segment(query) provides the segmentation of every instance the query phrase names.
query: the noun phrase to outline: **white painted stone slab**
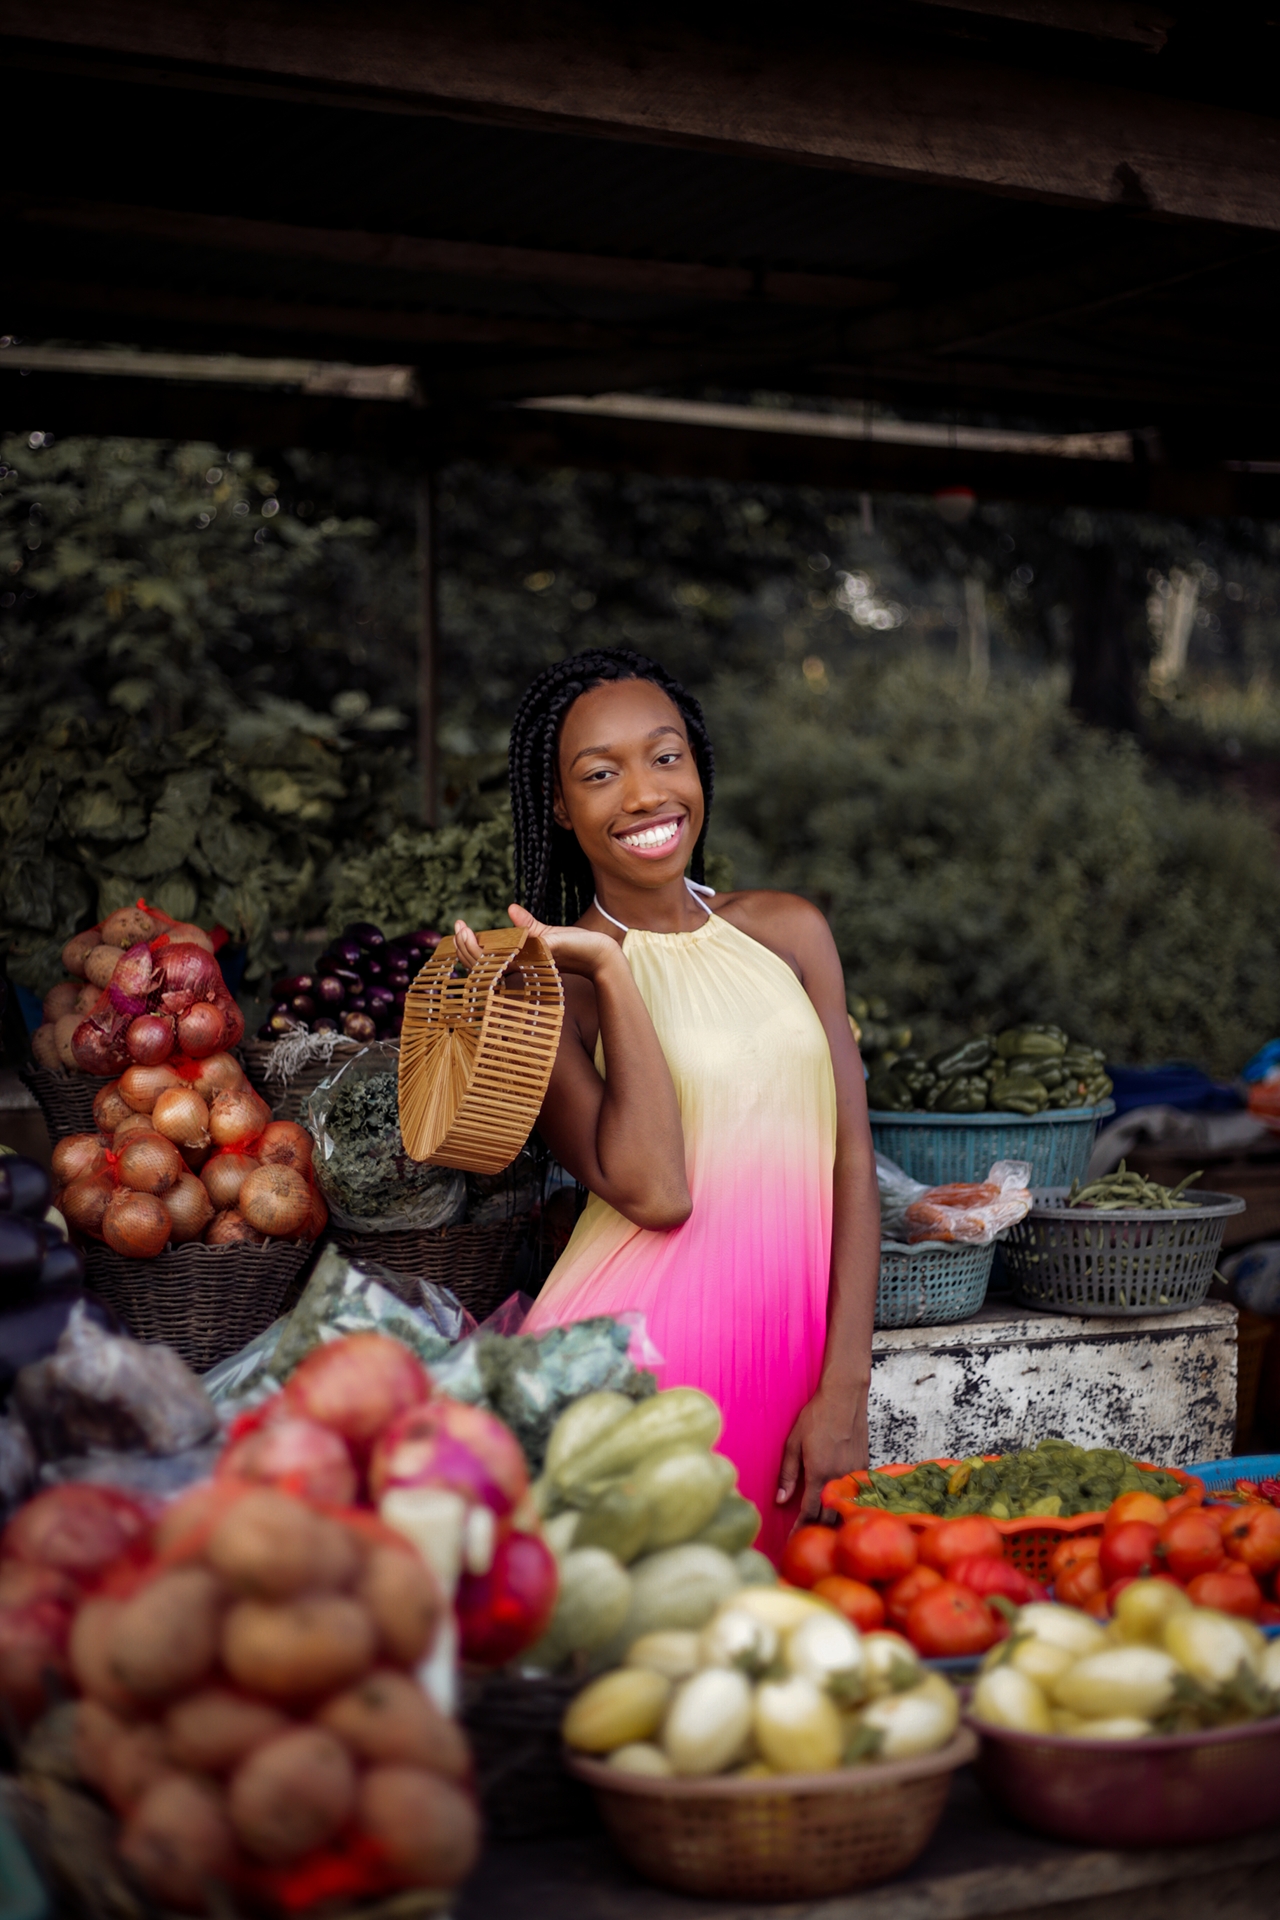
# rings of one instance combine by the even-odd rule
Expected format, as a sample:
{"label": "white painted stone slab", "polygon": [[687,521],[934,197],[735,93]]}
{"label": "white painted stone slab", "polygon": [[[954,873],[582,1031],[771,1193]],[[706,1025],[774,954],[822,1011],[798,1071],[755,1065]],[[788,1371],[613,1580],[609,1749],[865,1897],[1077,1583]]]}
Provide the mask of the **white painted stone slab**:
{"label": "white painted stone slab", "polygon": [[1159,1465],[1178,1465],[1231,1455],[1236,1405],[1236,1315],[1233,1307],[1209,1302],[1195,1311],[1131,1319],[1079,1318],[990,1305],[970,1320],[946,1326],[875,1332],[869,1405],[870,1457],[873,1464],[1013,1450],[1052,1435],[1083,1446],[1114,1446]]}

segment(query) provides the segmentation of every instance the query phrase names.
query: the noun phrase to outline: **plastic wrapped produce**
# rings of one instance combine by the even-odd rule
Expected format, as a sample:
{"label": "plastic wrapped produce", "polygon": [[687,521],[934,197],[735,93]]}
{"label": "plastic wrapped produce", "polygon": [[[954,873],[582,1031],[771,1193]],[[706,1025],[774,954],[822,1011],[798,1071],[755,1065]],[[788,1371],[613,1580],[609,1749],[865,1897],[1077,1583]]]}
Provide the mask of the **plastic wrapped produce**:
{"label": "plastic wrapped produce", "polygon": [[45,1460],[97,1450],[177,1454],[209,1438],[217,1426],[217,1414],[203,1386],[171,1349],[105,1332],[77,1303],[53,1354],[21,1369],[14,1390],[14,1406]]}
{"label": "plastic wrapped produce", "polygon": [[315,1171],[335,1223],[348,1229],[367,1232],[440,1228],[460,1220],[466,1207],[466,1178],[459,1172],[416,1162],[406,1153],[400,1133],[398,1097],[398,1047],[388,1042],[364,1048],[314,1091],[308,1103],[307,1123],[316,1142]]}

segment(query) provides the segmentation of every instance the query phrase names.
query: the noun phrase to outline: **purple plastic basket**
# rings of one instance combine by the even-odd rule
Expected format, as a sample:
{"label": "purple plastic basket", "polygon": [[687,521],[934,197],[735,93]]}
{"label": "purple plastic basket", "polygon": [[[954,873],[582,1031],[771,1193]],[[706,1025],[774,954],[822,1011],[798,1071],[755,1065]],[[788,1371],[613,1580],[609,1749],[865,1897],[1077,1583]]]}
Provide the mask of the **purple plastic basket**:
{"label": "purple plastic basket", "polygon": [[1126,1742],[1015,1733],[973,1722],[982,1742],[976,1770],[985,1789],[1001,1808],[1030,1827],[1059,1838],[1097,1847],[1179,1846],[1242,1834],[1280,1820],[1280,1717],[1227,1728]]}

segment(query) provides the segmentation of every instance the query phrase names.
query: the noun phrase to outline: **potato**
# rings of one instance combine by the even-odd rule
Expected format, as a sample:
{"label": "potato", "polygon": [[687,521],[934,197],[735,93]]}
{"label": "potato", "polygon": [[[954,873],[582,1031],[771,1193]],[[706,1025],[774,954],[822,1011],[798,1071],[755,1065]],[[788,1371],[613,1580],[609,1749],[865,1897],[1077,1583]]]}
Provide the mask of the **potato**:
{"label": "potato", "polygon": [[156,1522],[152,1537],[153,1550],[157,1557],[168,1562],[199,1557],[214,1524],[231,1503],[232,1491],[225,1481],[212,1480],[200,1483],[165,1506]]}
{"label": "potato", "polygon": [[257,1750],[238,1768],[229,1785],[229,1811],[234,1830],[246,1850],[263,1862],[284,1865],[332,1839],[350,1819],[356,1800],[356,1773],[350,1757],[340,1741],[326,1730],[309,1727],[289,1731]]}
{"label": "potato", "polygon": [[46,1070],[56,1071],[61,1069],[62,1061],[57,1044],[55,1023],[45,1023],[36,1029],[31,1039],[31,1049],[37,1067]]}
{"label": "potato", "polygon": [[222,1637],[222,1658],[229,1675],[248,1690],[275,1699],[301,1699],[338,1690],[360,1678],[372,1665],[376,1650],[376,1633],[370,1613],[353,1599],[334,1595],[318,1595],[280,1604],[246,1599],[233,1606],[225,1618]]}
{"label": "potato", "polygon": [[151,1721],[131,1725],[117,1723],[117,1729],[101,1748],[98,1756],[99,1789],[118,1814],[126,1814],[167,1769],[164,1736],[160,1727]]}
{"label": "potato", "polygon": [[43,1022],[52,1024],[64,1015],[76,1010],[79,996],[83,989],[83,983],[79,980],[59,982],[45,994],[42,1005]]}
{"label": "potato", "polygon": [[86,957],[85,972],[87,980],[101,992],[109,986],[116,965],[123,956],[124,951],[122,947],[113,944],[96,946]]}
{"label": "potato", "polygon": [[165,1905],[199,1913],[207,1911],[208,1882],[230,1880],[237,1866],[237,1847],[222,1795],[212,1783],[171,1771],[157,1780],[135,1806],[119,1840],[119,1854],[151,1894]]}
{"label": "potato", "polygon": [[470,1776],[470,1755],[465,1736],[455,1722],[445,1717],[414,1680],[398,1671],[384,1669],[370,1674],[355,1687],[326,1702],[316,1717],[318,1723],[338,1735],[357,1757],[364,1762],[396,1764],[425,1769],[459,1782]]}
{"label": "potato", "polygon": [[79,988],[74,1009],[82,1018],[93,1012],[102,997],[101,990],[87,982]]}
{"label": "potato", "polygon": [[73,1755],[76,1772],[84,1782],[105,1793],[107,1751],[126,1724],[99,1702],[91,1699],[83,1699],[76,1703],[73,1733]]}
{"label": "potato", "polygon": [[176,1701],[169,1709],[163,1722],[168,1758],[175,1765],[199,1772],[215,1774],[232,1771],[255,1749],[289,1728],[291,1721],[280,1709],[215,1685]]}
{"label": "potato", "polygon": [[157,922],[147,913],[136,907],[122,907],[109,914],[100,927],[102,943],[113,945],[125,950],[141,941],[150,940],[159,930]]}
{"label": "potato", "polygon": [[83,1693],[125,1719],[136,1719],[143,1710],[139,1699],[117,1681],[108,1662],[108,1641],[116,1620],[125,1603],[116,1598],[98,1597],[87,1600],[77,1611],[69,1637],[69,1655],[72,1672]]}
{"label": "potato", "polygon": [[372,1768],[361,1781],[357,1807],[357,1822],[361,1830],[380,1844],[393,1871],[405,1886],[452,1887],[461,1883],[476,1865],[480,1846],[480,1819],[473,1799],[436,1775],[407,1767],[387,1766]]}
{"label": "potato", "polygon": [[61,962],[66,972],[81,978],[85,977],[85,964],[88,953],[100,944],[102,936],[97,928],[90,928],[71,937],[62,949]]}
{"label": "potato", "polygon": [[360,1565],[360,1551],[354,1536],[339,1522],[317,1515],[304,1503],[277,1489],[265,1487],[246,1493],[216,1525],[205,1552],[209,1563],[237,1592],[261,1598],[284,1599],[308,1589],[333,1589],[350,1584]]}
{"label": "potato", "polygon": [[150,1581],[124,1604],[111,1626],[107,1643],[108,1666],[114,1680],[145,1700],[161,1699],[195,1686],[211,1668],[217,1656],[223,1594],[220,1582],[208,1569],[194,1565],[168,1570]]}
{"label": "potato", "polygon": [[69,1070],[77,1070],[77,1064],[72,1046],[72,1039],[82,1020],[83,1016],[73,1011],[59,1017],[53,1026],[53,1037],[60,1065]]}
{"label": "potato", "polygon": [[435,1575],[418,1553],[391,1546],[374,1546],[355,1591],[374,1620],[383,1656],[401,1665],[414,1665],[430,1650],[443,1609],[443,1600]]}

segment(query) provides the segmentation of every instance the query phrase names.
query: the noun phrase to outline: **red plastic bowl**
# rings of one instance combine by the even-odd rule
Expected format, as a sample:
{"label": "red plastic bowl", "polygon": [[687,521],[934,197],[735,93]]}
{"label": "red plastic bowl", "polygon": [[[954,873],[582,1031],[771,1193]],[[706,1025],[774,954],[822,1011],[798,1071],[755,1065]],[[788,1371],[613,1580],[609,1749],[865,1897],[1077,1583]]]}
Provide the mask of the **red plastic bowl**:
{"label": "red plastic bowl", "polygon": [[1058,1838],[1095,1846],[1132,1847],[1192,1844],[1241,1834],[1280,1820],[1280,1717],[1227,1728],[1127,1742],[1009,1732],[972,1722],[982,1742],[976,1769],[984,1787],[1002,1809],[1028,1826]]}

